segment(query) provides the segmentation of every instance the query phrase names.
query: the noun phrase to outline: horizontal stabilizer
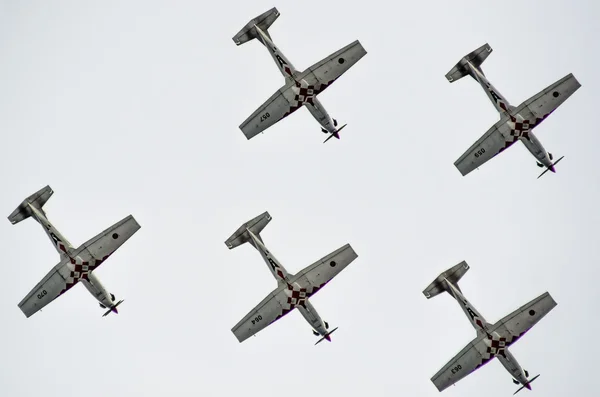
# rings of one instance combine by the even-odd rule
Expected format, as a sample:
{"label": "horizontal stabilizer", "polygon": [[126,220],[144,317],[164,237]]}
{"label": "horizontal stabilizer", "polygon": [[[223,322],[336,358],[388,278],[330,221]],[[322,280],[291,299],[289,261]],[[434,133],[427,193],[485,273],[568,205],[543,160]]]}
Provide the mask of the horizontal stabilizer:
{"label": "horizontal stabilizer", "polygon": [[225,241],[225,243],[229,249],[232,249],[247,242],[251,240],[248,230],[252,232],[255,235],[260,238],[259,234],[266,226],[270,221],[272,219],[267,210],[265,212],[240,226],[236,231],[230,238]]}
{"label": "horizontal stabilizer", "polygon": [[467,64],[469,63],[483,74],[482,69],[481,71],[480,66],[492,51],[492,49],[487,43],[482,46],[467,55],[461,59],[451,71],[446,74],[446,77],[451,83],[460,79],[465,76],[470,74],[470,69]]}
{"label": "horizontal stabilizer", "polygon": [[255,28],[255,26],[262,30],[265,35],[271,39],[271,38],[268,32],[268,29],[279,16],[280,15],[276,7],[274,7],[248,22],[233,38],[233,40],[238,46],[258,37],[259,35]]}
{"label": "horizontal stabilizer", "polygon": [[460,291],[460,289],[458,286],[458,282],[468,270],[469,266],[466,261],[462,261],[462,262],[440,274],[423,292],[425,296],[429,299],[445,291],[448,291],[448,287],[445,280],[451,283]]}
{"label": "horizontal stabilizer", "polygon": [[33,206],[43,214],[44,214],[42,208],[44,205],[53,194],[53,190],[48,185],[28,197],[8,216],[8,220],[14,225],[25,219],[29,218],[32,214],[32,212],[28,205]]}

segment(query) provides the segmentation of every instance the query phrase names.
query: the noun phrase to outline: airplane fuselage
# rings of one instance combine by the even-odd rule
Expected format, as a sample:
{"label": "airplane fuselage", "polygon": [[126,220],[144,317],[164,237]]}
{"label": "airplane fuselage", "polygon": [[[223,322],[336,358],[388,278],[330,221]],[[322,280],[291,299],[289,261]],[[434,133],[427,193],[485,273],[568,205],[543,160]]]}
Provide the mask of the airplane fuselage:
{"label": "airplane fuselage", "polygon": [[[52,224],[43,213],[38,210],[33,206],[30,206],[33,217],[43,228],[50,240],[62,259],[69,258],[70,260],[67,265],[70,271],[75,271],[75,264],[81,262],[81,258],[72,256],[74,248],[71,244]],[[115,303],[113,297],[104,287],[94,273],[91,270],[87,275],[87,280],[83,278],[79,280],[98,302],[107,308],[113,307]]]}
{"label": "airplane fuselage", "polygon": [[[508,121],[509,130],[520,130],[523,128],[514,128],[517,123],[523,124],[524,118],[519,114],[514,114],[510,113],[515,110],[509,103],[489,81],[478,68],[473,67],[469,62],[468,66],[471,71],[471,76],[479,83],[494,106],[500,114],[500,118],[506,115],[512,116]],[[533,132],[534,126],[529,129],[525,133],[518,137],[518,140],[522,142],[529,152],[535,157],[538,162],[547,168],[553,170],[552,160],[550,156]]]}
{"label": "airplane fuselage", "polygon": [[[472,325],[476,330],[478,335],[483,334],[489,336],[483,340],[490,347],[492,347],[492,342],[500,340],[500,336],[496,332],[492,332],[490,325],[476,309],[468,301],[460,291],[452,283],[448,283],[451,294],[459,304]],[[495,351],[494,355],[514,378],[525,387],[529,387],[529,382],[524,371],[516,359],[508,349],[508,347],[492,349]]]}
{"label": "airplane fuselage", "polygon": [[[285,56],[275,45],[268,35],[263,32],[259,27],[255,26],[259,34],[259,40],[268,50],[287,83],[294,82],[297,84],[292,88],[295,94],[299,95],[302,84],[306,85],[306,82],[298,79],[300,72],[296,70],[292,64]],[[311,99],[311,103],[303,102],[303,105],[307,107],[312,116],[316,119],[323,129],[330,133],[335,133],[337,129],[333,121],[315,94]]]}
{"label": "airplane fuselage", "polygon": [[[291,281],[292,277],[270,251],[266,248],[261,239],[248,230],[250,234],[252,244],[260,253],[272,274],[280,285],[286,285],[288,288],[284,291],[291,299],[293,291],[300,289],[299,285]],[[300,312],[305,319],[318,334],[327,338],[328,331],[325,323],[307,297],[295,306]]]}

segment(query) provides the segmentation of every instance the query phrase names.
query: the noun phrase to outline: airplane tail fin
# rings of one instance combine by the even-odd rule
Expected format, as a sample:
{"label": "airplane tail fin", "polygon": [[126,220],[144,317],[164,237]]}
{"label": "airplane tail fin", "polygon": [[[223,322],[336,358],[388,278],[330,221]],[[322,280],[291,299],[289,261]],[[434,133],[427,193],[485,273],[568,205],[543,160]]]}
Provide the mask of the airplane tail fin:
{"label": "airplane tail fin", "polygon": [[270,221],[272,219],[267,210],[265,212],[240,226],[236,231],[230,238],[225,241],[225,243],[230,250],[241,245],[252,240],[248,231],[250,231],[260,239],[259,233],[263,230]]}
{"label": "airplane tail fin", "polygon": [[330,335],[338,329],[338,326],[331,331],[326,334],[314,344],[316,345],[323,341],[323,340],[327,340],[327,341],[331,342],[331,340]]}
{"label": "airplane tail fin", "polygon": [[447,270],[439,275],[423,292],[425,296],[429,299],[445,291],[450,290],[446,283],[449,282],[453,284],[456,289],[461,290],[458,286],[458,281],[462,278],[469,268],[469,266],[466,261],[462,261],[462,262]]}
{"label": "airplane tail fin", "polygon": [[531,388],[530,384],[541,375],[538,374],[526,383],[526,384],[522,386],[514,393],[512,394],[514,395],[516,394],[524,388],[526,388],[529,390],[531,390]]}
{"label": "airplane tail fin", "polygon": [[446,75],[446,77],[450,83],[458,80],[467,75],[470,75],[470,68],[466,65],[469,63],[483,74],[483,72],[480,68],[480,66],[492,51],[492,49],[487,43],[472,52],[468,54],[459,61]]}
{"label": "airplane tail fin", "polygon": [[543,172],[539,175],[537,179],[538,179],[544,175],[545,173],[549,171],[556,172],[554,166],[565,157],[563,156],[560,158],[549,167]]}
{"label": "airplane tail fin", "polygon": [[259,35],[255,28],[255,24],[270,40],[271,38],[267,30],[279,16],[280,14],[276,7],[274,7],[248,22],[233,38],[233,41],[239,46],[260,36]]}
{"label": "airplane tail fin", "polygon": [[34,207],[43,214],[46,215],[42,209],[44,205],[53,194],[53,190],[48,185],[28,197],[8,216],[8,220],[14,225],[28,218],[33,214],[29,206],[30,205]]}

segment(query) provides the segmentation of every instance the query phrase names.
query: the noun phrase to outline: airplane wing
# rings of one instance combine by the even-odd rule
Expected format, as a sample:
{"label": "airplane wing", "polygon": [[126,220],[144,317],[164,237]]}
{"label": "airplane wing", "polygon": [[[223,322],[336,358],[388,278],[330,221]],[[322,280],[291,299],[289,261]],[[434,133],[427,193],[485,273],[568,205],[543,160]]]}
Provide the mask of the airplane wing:
{"label": "airplane wing", "polygon": [[298,105],[294,91],[295,81],[287,84],[274,93],[271,97],[240,125],[239,127],[247,138],[250,139],[262,132],[301,107],[302,103]]}
{"label": "airplane wing", "polygon": [[94,270],[136,232],[140,227],[134,218],[130,215],[91,239],[75,250],[66,258],[58,264],[42,279],[18,305],[25,315],[29,317],[44,307],[71,288],[80,280],[88,278],[88,273]]}
{"label": "airplane wing", "polygon": [[70,277],[71,271],[68,266],[69,258],[66,258],[54,267],[30,292],[18,305],[25,315],[29,317],[50,303],[64,292],[66,287],[66,279]]}
{"label": "airplane wing", "polygon": [[505,338],[507,347],[511,345],[515,342],[557,305],[548,292],[546,292],[525,305],[506,316],[492,326],[492,332],[496,332],[501,338]]}
{"label": "airplane wing", "polygon": [[474,339],[453,358],[439,371],[430,379],[440,392],[462,379],[493,359],[496,356],[488,354],[488,347],[484,341],[487,336],[483,333]]}
{"label": "airplane wing", "polygon": [[304,269],[290,280],[289,284],[283,284],[272,292],[243,318],[240,322],[233,327],[232,331],[237,338],[241,342],[254,335],[293,310],[296,306],[300,306],[336,275],[355,259],[357,255],[349,244],[347,244]]}
{"label": "airplane wing", "polygon": [[507,123],[509,116],[505,116],[493,126],[454,163],[463,176],[464,176],[482,165],[518,140],[518,136],[508,140],[504,137],[510,135],[510,128]]}
{"label": "airplane wing", "polygon": [[318,62],[297,76],[295,81],[289,82],[277,91],[247,119],[239,127],[247,138],[250,139],[302,107],[306,103],[312,104],[313,98],[324,90],[367,53],[358,40],[345,47]]}
{"label": "airplane wing", "polygon": [[307,298],[313,295],[338,274],[353,261],[357,258],[357,255],[349,243],[322,258],[318,261],[307,267],[297,274],[292,279],[292,283],[296,283],[300,286],[301,292],[304,292]]}
{"label": "airplane wing", "polygon": [[522,116],[528,122],[537,125],[554,111],[576,91],[582,86],[573,75],[569,74],[527,100],[517,107],[516,112]]}
{"label": "airplane wing", "polygon": [[86,242],[76,249],[72,255],[80,257],[85,262],[96,262],[94,268],[104,261],[132,236],[136,232],[140,229],[140,225],[136,221],[133,216],[129,215],[123,219]]}
{"label": "airplane wing", "polygon": [[232,329],[232,331],[240,343],[251,337],[291,311],[295,307],[291,307],[288,303],[288,297],[285,292],[288,286],[282,285],[273,291],[254,308],[241,320]]}
{"label": "airplane wing", "polygon": [[366,51],[358,40],[355,41],[316,63],[301,73],[297,78],[298,81],[305,80],[309,88],[317,89],[319,94],[332,84],[338,78],[363,57],[366,55]]}

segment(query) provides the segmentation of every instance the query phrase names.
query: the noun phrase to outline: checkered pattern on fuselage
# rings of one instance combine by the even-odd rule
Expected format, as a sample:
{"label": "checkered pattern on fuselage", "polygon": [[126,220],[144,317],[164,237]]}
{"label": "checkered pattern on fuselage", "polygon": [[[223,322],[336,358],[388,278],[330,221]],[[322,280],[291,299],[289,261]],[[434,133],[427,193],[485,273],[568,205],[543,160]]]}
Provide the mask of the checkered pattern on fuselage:
{"label": "checkered pattern on fuselage", "polygon": [[324,283],[317,287],[303,288],[298,287],[288,283],[287,286],[288,291],[292,291],[288,294],[286,303],[283,308],[282,313],[278,316],[272,322],[276,321],[290,312],[294,309],[299,306],[305,307],[306,300],[313,295],[327,283]]}
{"label": "checkered pattern on fuselage", "polygon": [[82,261],[79,257],[75,258],[70,258],[70,262],[74,265],[73,271],[72,269],[69,276],[65,281],[66,284],[64,289],[59,293],[62,294],[71,288],[81,280],[85,280],[89,281],[89,274],[108,258],[106,255],[103,259],[99,260],[93,259],[90,261]]}
{"label": "checkered pattern on fuselage", "polygon": [[290,109],[283,117],[286,117],[300,108],[306,103],[314,105],[314,101],[313,98],[324,90],[336,80],[332,80],[326,83],[315,85],[308,85],[304,86],[303,83],[296,81],[294,85],[298,88],[293,92],[296,92],[294,99],[296,102],[295,104],[291,104]]}
{"label": "checkered pattern on fuselage", "polygon": [[499,150],[498,154],[499,153],[511,146],[517,141],[521,138],[529,139],[529,132],[535,127],[541,123],[550,114],[546,114],[541,118],[536,118],[534,122],[532,122],[529,120],[523,120],[522,122],[518,122],[514,116],[510,115],[510,119],[514,126],[510,131],[509,136],[505,138],[505,146]]}

